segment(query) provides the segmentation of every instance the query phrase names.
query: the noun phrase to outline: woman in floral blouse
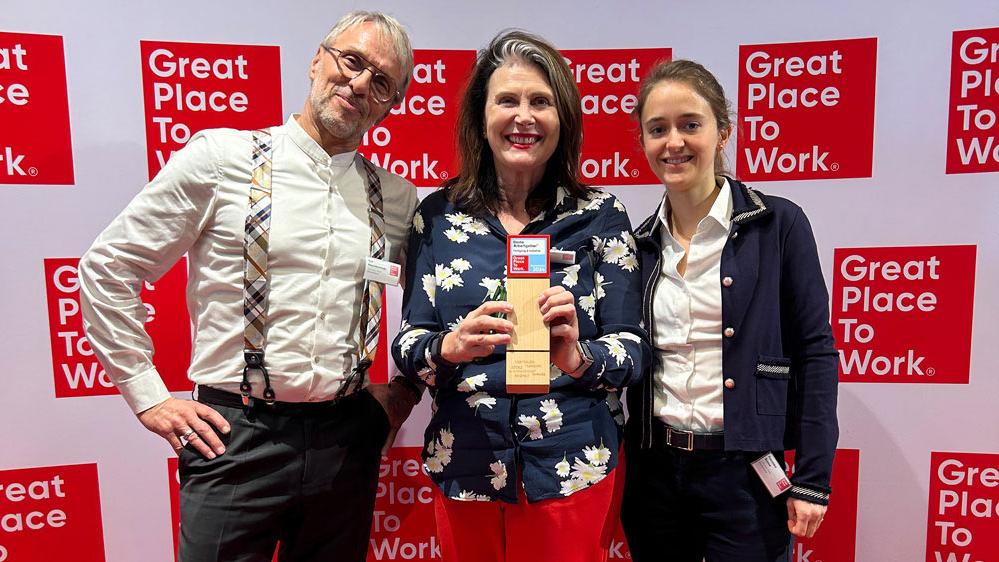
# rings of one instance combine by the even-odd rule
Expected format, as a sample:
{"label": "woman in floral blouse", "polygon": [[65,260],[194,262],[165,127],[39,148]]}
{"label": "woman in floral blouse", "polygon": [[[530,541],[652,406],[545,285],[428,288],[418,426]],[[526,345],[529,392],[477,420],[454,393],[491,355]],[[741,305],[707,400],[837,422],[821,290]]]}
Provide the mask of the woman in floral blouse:
{"label": "woman in floral blouse", "polygon": [[[402,326],[391,351],[403,374],[431,389],[435,412],[425,435],[424,466],[441,491],[435,505],[444,559],[480,562],[494,560],[606,560],[620,496],[619,449],[623,417],[618,390],[639,380],[651,352],[639,323],[641,287],[635,246],[626,210],[613,196],[586,187],[577,180],[583,130],[579,95],[566,62],[553,46],[533,35],[514,30],[497,36],[479,56],[461,106],[457,133],[462,165],[461,173],[423,201],[416,214],[409,244]],[[507,394],[504,351],[514,324],[502,317],[512,309],[504,300],[507,234],[548,234],[553,248],[572,257],[551,263],[551,287],[538,297],[538,304],[551,333],[550,393],[542,395]]]}

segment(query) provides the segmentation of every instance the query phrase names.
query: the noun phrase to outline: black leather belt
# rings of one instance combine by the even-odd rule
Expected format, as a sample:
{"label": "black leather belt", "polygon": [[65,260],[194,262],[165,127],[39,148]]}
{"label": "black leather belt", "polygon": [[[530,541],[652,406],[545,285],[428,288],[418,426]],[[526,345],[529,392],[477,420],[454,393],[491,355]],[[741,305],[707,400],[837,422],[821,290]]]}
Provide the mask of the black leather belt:
{"label": "black leather belt", "polygon": [[674,448],[686,451],[693,451],[706,450],[719,451],[724,450],[724,433],[697,433],[675,429],[657,419],[653,419],[653,428],[654,442]]}
{"label": "black leather belt", "polygon": [[287,402],[275,401],[269,404],[265,400],[251,397],[248,405],[244,405],[243,400],[240,394],[202,385],[197,385],[197,400],[204,403],[240,409],[247,408],[260,412],[269,412],[280,415],[295,416],[315,415],[327,412],[337,403],[342,400],[330,400],[314,402]]}

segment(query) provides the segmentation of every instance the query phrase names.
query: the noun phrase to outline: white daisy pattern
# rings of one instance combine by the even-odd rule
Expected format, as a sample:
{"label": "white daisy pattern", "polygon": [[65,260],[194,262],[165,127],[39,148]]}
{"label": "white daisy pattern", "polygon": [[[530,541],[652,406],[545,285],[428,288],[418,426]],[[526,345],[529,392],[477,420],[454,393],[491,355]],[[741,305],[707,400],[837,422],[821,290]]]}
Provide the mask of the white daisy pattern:
{"label": "white daisy pattern", "polygon": [[[436,393],[431,408],[433,419],[421,454],[425,472],[457,501],[515,501],[520,484],[510,478],[523,470],[525,482],[535,483],[527,492],[529,501],[566,496],[600,482],[617,466],[621,404],[613,389],[634,383],[639,374],[647,343],[634,334],[640,334],[639,261],[636,241],[620,202],[610,194],[596,192],[577,199],[560,191],[553,212],[533,217],[539,233],[550,235],[551,247],[575,253],[576,260],[553,267],[552,283],[573,293],[580,319],[580,339],[589,343],[596,364],[590,371],[594,387],[607,389],[606,398],[581,393],[576,383],[555,366],[549,366],[552,393],[532,399],[510,400],[504,389],[504,363],[491,356],[451,369],[428,370],[423,349],[437,332],[457,329],[484,300],[506,300],[506,243],[493,227],[495,218],[456,209],[441,191],[425,196],[412,220],[408,279],[412,287],[403,303],[402,324],[391,349],[401,372],[416,382],[424,375]],[[516,469],[505,440],[512,424],[525,463]],[[603,332],[599,326],[623,326]]]}
{"label": "white daisy pattern", "polygon": [[435,306],[436,285],[436,280],[434,275],[428,273],[422,276],[422,287],[427,296],[429,301],[432,306]]}
{"label": "white daisy pattern", "polygon": [[599,446],[592,446],[584,447],[583,452],[588,462],[594,465],[606,465],[609,461],[611,457],[611,451],[604,446],[602,440]]}
{"label": "white daisy pattern", "polygon": [[581,266],[582,265],[576,264],[567,267],[562,271],[557,273],[565,275],[561,282],[565,287],[570,288],[575,287],[578,283],[578,277]]}
{"label": "white daisy pattern", "polygon": [[627,356],[627,351],[617,338],[607,338],[604,342],[610,354],[616,361],[618,366],[622,365]]}
{"label": "white daisy pattern", "polygon": [[547,431],[550,433],[556,432],[561,429],[563,421],[563,415],[555,399],[548,399],[540,401],[540,409],[543,414],[543,418],[545,422]]}
{"label": "white daisy pattern", "polygon": [[604,298],[606,295],[605,286],[613,283],[605,280],[604,276],[598,272],[594,272],[594,289],[593,293],[597,301],[598,300]]}
{"label": "white daisy pattern", "polygon": [[420,336],[429,332],[429,330],[419,328],[406,331],[401,330],[402,334],[399,340],[400,349],[403,357],[407,356],[408,352],[419,336]]}
{"label": "white daisy pattern", "polygon": [[610,193],[602,192],[591,192],[588,204],[585,206],[585,210],[592,211],[599,210],[602,205],[604,201],[611,197]]}
{"label": "white daisy pattern", "polygon": [[579,298],[578,303],[580,307],[587,313],[591,321],[595,322],[596,297],[592,294],[586,295]]}
{"label": "white daisy pattern", "polygon": [[603,479],[606,474],[606,465],[597,465],[590,463],[584,463],[577,457],[572,467],[571,476],[588,484],[594,484]]}
{"label": "white daisy pattern", "polygon": [[492,295],[497,293],[504,283],[503,279],[493,279],[488,277],[484,277],[478,284],[486,289],[486,296]]}
{"label": "white daisy pattern", "polygon": [[483,501],[485,502],[492,501],[492,498],[483,494],[479,494],[471,491],[466,490],[462,490],[455,496],[451,496],[450,499],[458,501]]}
{"label": "white daisy pattern", "polygon": [[468,377],[467,377],[458,385],[457,390],[463,392],[476,392],[487,380],[487,375],[484,373]]}
{"label": "white daisy pattern", "polygon": [[489,232],[488,226],[483,222],[477,219],[473,219],[472,221],[462,224],[461,228],[464,232],[480,236],[488,234]]}
{"label": "white daisy pattern", "polygon": [[540,422],[536,416],[520,415],[518,424],[524,427],[528,430],[528,438],[532,440],[538,440],[543,438]]}
{"label": "white daisy pattern", "polygon": [[615,264],[619,264],[620,260],[629,253],[629,249],[625,241],[615,238],[613,238],[606,241],[603,252],[603,257],[604,261]]}
{"label": "white daisy pattern", "polygon": [[453,322],[448,322],[448,329],[451,331],[456,331],[461,322],[465,319],[465,315],[458,315]]}
{"label": "white daisy pattern", "polygon": [[454,437],[451,431],[447,429],[442,429],[440,432],[440,441],[441,445],[448,448],[452,448],[454,443]]}
{"label": "white daisy pattern", "polygon": [[450,240],[455,243],[462,244],[468,241],[469,237],[467,233],[462,230],[457,229],[452,227],[444,231],[445,236]]}
{"label": "white daisy pattern", "polygon": [[[446,291],[450,291],[456,287],[463,287],[463,281],[460,274],[451,267],[438,264],[435,268],[435,278],[437,286],[441,287]],[[452,264],[460,260],[455,260],[451,262]]]}
{"label": "white daisy pattern", "polygon": [[489,479],[491,484],[495,490],[499,490],[505,488],[508,474],[506,466],[502,461],[497,461],[490,464],[490,468],[493,474],[493,476]]}
{"label": "white daisy pattern", "polygon": [[457,258],[451,261],[450,266],[453,270],[459,273],[462,273],[469,270],[471,268],[471,264],[465,259],[461,258]]}
{"label": "white daisy pattern", "polygon": [[587,487],[587,484],[582,480],[574,478],[570,478],[561,482],[561,486],[560,493],[564,496],[568,496]]}
{"label": "white daisy pattern", "polygon": [[620,259],[619,264],[624,271],[632,272],[636,271],[639,265],[638,259],[636,255],[632,253],[630,253]]}
{"label": "white daisy pattern", "polygon": [[451,463],[454,443],[454,437],[449,429],[443,428],[439,432],[439,437],[428,444],[427,449],[427,456],[424,462],[424,466],[427,472],[432,473],[441,473],[447,465]]}
{"label": "white daisy pattern", "polygon": [[461,227],[459,226],[472,222],[473,218],[464,213],[460,212],[445,214],[445,217],[450,224]]}
{"label": "white daisy pattern", "polygon": [[491,409],[496,405],[496,399],[485,392],[477,392],[466,399],[468,406],[478,412],[479,406],[484,406]]}
{"label": "white daisy pattern", "polygon": [[564,455],[563,458],[560,462],[555,465],[556,475],[562,478],[566,478],[570,475],[571,467]]}

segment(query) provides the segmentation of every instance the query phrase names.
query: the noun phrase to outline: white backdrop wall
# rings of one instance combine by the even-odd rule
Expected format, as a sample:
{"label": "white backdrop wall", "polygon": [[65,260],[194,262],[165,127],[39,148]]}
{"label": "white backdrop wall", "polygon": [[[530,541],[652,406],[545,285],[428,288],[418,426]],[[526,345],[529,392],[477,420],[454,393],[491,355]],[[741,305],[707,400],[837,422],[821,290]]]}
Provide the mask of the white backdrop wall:
{"label": "white backdrop wall", "polygon": [[[49,319],[45,260],[77,258],[148,179],[142,41],[275,46],[279,49],[280,103],[262,109],[251,102],[252,110],[280,116],[299,109],[308,89],[307,65],[330,24],[343,12],[356,8],[387,10],[407,25],[417,50],[469,51],[482,47],[500,28],[521,27],[541,34],[563,49],[580,51],[579,60],[603,50],[670,49],[673,57],[701,61],[719,77],[735,107],[745,107],[739,80],[747,80],[739,46],[789,44],[769,51],[811,56],[809,42],[835,42],[815,47],[833,53],[844,39],[876,38],[876,58],[850,54],[844,60],[844,77],[812,78],[814,86],[836,85],[844,101],[873,108],[873,119],[863,111],[774,113],[789,142],[834,146],[846,176],[804,177],[796,173],[749,182],[767,193],[789,196],[806,210],[814,228],[828,285],[833,294],[848,295],[847,284],[881,290],[933,292],[944,315],[897,313],[869,317],[883,345],[907,345],[929,359],[915,367],[924,375],[843,373],[840,389],[841,448],[859,451],[859,473],[855,481],[857,512],[843,519],[856,534],[855,552],[832,551],[824,558],[802,552],[800,560],[914,561],[935,559],[933,552],[975,555],[967,560],[999,561],[999,490],[999,419],[997,296],[987,288],[999,285],[999,236],[993,220],[999,209],[999,150],[976,171],[947,160],[957,141],[947,123],[962,102],[952,97],[952,62],[956,30],[979,30],[985,46],[999,41],[999,6],[994,1],[776,2],[539,2],[514,0],[501,3],[383,2],[377,4],[302,2],[57,2],[6,2],[0,12],[0,71],[0,156],[0,207],[3,211],[0,382],[0,560],[170,560],[173,551],[166,443],[143,430],[118,395],[59,397],[55,323]],[[12,161],[26,168],[34,151],[66,134],[65,121],[19,117],[16,111],[18,72],[15,44],[28,45],[32,34],[62,36],[71,139],[71,177],[38,184],[10,167]],[[60,502],[53,467],[96,465],[100,509],[91,513],[73,503],[64,510],[89,524],[80,530],[81,520],[34,530],[23,525],[32,510],[48,514]],[[851,281],[836,272],[851,255],[855,264],[879,260],[939,262],[939,280],[931,275],[901,283]],[[660,185],[638,185],[601,175],[592,179],[622,197],[635,224],[651,212],[663,192]],[[421,127],[398,125],[394,148],[450,136],[450,127]],[[419,447],[430,410],[426,400],[400,435],[397,446]],[[587,138],[613,134],[627,151],[635,151],[633,135],[609,117],[603,126],[587,126]],[[969,544],[943,546],[938,520],[969,530]],[[999,144],[999,129],[984,113],[976,136]],[[999,110],[999,94],[986,95],[984,84],[973,93],[980,109]],[[947,488],[981,500],[964,516]],[[729,158],[741,175],[747,169],[739,159],[748,139],[729,144]],[[52,72],[52,59],[38,60],[27,50],[32,72]],[[31,138],[25,161],[3,150]],[[392,292],[389,334],[398,326],[398,292]],[[867,172],[846,171],[847,163],[861,161],[874,155]],[[999,79],[995,58],[967,68],[993,69],[990,81]],[[855,307],[832,316],[868,322]],[[960,484],[961,465],[985,469]],[[871,64],[877,80],[867,80],[857,68]],[[447,85],[427,84],[426,89],[457,90],[453,76]],[[938,369],[937,380],[924,372],[931,361]],[[845,329],[835,329],[841,347]],[[962,533],[947,537],[963,543]]]}

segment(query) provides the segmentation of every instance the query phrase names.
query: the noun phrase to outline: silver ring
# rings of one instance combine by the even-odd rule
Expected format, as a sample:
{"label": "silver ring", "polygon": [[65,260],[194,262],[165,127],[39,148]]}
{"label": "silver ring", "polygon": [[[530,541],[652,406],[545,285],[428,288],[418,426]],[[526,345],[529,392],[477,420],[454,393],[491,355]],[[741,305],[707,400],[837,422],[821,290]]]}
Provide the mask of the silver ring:
{"label": "silver ring", "polygon": [[182,440],[189,441],[192,435],[196,435],[196,430],[192,429],[190,429],[179,438]]}

